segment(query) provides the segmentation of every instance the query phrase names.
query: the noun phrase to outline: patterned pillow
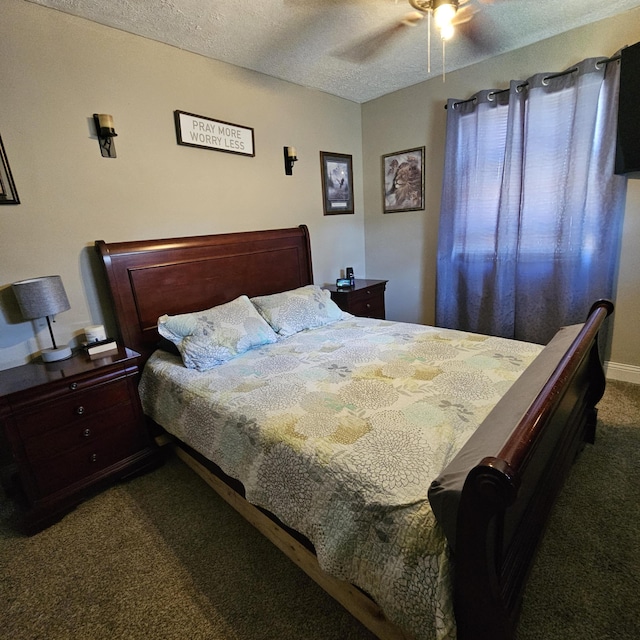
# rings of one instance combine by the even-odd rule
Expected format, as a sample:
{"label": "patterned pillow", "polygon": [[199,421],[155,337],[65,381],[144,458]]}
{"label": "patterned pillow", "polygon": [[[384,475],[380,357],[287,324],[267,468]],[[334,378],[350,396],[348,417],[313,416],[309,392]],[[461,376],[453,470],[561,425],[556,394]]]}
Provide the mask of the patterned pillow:
{"label": "patterned pillow", "polygon": [[158,330],[161,336],[168,339],[176,345],[186,367],[204,371],[229,360],[253,347],[278,341],[277,336],[268,324],[259,314],[246,296],[241,296],[231,302],[200,312],[169,316],[165,314],[158,319]]}
{"label": "patterned pillow", "polygon": [[253,297],[251,301],[277,334],[283,337],[292,335],[303,330],[330,324],[342,318],[343,313],[337,305],[331,300],[329,291],[322,289],[315,285],[308,285],[297,289],[266,296]]}

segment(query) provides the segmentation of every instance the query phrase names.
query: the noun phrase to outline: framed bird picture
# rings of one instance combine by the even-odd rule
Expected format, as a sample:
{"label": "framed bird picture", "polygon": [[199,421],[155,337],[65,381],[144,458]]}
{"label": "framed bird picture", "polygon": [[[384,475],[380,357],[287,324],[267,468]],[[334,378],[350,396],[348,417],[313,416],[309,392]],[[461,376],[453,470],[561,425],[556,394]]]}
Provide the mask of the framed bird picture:
{"label": "framed bird picture", "polygon": [[324,215],[347,214],[354,214],[353,182],[352,155],[324,152],[320,151]]}

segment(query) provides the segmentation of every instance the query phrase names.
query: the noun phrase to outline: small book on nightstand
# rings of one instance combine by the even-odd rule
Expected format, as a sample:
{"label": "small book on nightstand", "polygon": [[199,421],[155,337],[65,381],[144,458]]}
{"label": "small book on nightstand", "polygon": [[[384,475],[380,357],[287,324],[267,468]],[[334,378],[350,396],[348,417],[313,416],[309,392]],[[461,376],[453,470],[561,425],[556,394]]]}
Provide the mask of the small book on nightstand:
{"label": "small book on nightstand", "polygon": [[97,341],[92,343],[88,343],[84,348],[89,356],[104,355],[108,353],[113,352],[118,350],[118,345],[116,340],[110,339],[105,339],[107,340]]}

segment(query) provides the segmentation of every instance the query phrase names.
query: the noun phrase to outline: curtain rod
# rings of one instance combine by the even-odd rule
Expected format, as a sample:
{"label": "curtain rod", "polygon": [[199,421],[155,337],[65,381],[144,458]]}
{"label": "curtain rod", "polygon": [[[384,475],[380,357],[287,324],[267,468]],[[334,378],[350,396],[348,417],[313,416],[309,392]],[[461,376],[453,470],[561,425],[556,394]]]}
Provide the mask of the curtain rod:
{"label": "curtain rod", "polygon": [[[578,70],[578,67],[572,67],[564,71],[548,75],[543,78],[543,84],[546,84],[550,80],[570,74]],[[607,59],[596,62],[596,66],[601,65],[605,65],[618,60],[622,57],[620,53]],[[477,98],[475,96],[471,98],[453,103],[453,108],[457,107],[457,106],[471,102],[476,102]],[[496,95],[498,95],[510,91],[510,87],[505,89],[492,91],[488,95],[489,99]],[[528,86],[529,82],[524,82],[517,85],[516,89],[520,90]],[[443,108],[447,109],[449,105],[445,104]]]}

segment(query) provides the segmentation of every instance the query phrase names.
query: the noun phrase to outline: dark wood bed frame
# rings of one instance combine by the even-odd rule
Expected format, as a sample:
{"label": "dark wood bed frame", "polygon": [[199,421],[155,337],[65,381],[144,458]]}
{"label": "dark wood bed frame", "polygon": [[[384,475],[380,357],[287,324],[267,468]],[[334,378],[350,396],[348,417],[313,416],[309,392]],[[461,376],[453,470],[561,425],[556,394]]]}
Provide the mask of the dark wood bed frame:
{"label": "dark wood bed frame", "polygon": [[[596,406],[604,391],[605,379],[598,352],[597,335],[602,322],[614,310],[611,301],[595,302],[579,334],[500,450],[487,452],[467,476],[461,496],[457,519],[454,601],[459,640],[513,640],[526,579],[553,503],[582,444],[595,440]],[[103,263],[121,341],[141,354],[143,363],[159,342],[155,322],[163,313],[176,314],[205,309],[231,300],[244,293],[250,297],[274,293],[313,283],[310,242],[307,227],[121,243],[94,243]],[[178,443],[177,453],[218,492],[377,636],[386,640],[410,637],[387,621],[377,606],[361,591],[322,572],[307,545],[250,504],[212,471],[212,467]],[[485,420],[480,429],[492,428]]]}

